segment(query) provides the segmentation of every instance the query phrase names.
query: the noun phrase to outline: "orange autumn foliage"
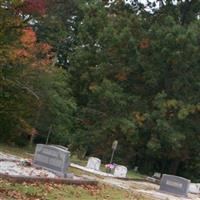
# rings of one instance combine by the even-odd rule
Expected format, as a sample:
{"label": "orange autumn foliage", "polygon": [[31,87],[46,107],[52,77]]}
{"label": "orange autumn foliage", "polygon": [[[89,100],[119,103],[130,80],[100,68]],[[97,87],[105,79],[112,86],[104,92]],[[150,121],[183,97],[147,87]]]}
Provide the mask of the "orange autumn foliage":
{"label": "orange autumn foliage", "polygon": [[40,43],[40,45],[39,45],[43,52],[48,53],[52,48],[49,44],[45,43]]}
{"label": "orange autumn foliage", "polygon": [[145,49],[149,48],[150,44],[150,40],[147,38],[143,38],[145,39],[142,39],[139,45],[140,50],[141,49]]}
{"label": "orange autumn foliage", "polygon": [[35,45],[36,41],[36,35],[32,28],[28,27],[30,28],[26,28],[22,30],[22,35],[20,39],[21,42],[24,47],[33,47]]}
{"label": "orange autumn foliage", "polygon": [[17,49],[13,50],[15,52],[13,52],[16,58],[19,57],[28,57],[31,55],[24,49]]}
{"label": "orange autumn foliage", "polygon": [[120,72],[119,73],[115,75],[115,77],[117,80],[124,81],[128,79],[128,77],[127,72],[122,72],[124,71]]}
{"label": "orange autumn foliage", "polygon": [[37,39],[36,34],[30,26],[29,28],[22,29],[22,34],[20,40],[19,40],[21,47],[22,48],[13,48],[11,54],[10,54],[12,58],[13,62],[18,62],[26,64],[30,63],[29,64],[29,69],[36,69],[34,68],[46,70],[47,66],[51,64],[52,62],[51,58],[52,58],[51,50],[52,48],[49,44],[45,43],[37,43]]}

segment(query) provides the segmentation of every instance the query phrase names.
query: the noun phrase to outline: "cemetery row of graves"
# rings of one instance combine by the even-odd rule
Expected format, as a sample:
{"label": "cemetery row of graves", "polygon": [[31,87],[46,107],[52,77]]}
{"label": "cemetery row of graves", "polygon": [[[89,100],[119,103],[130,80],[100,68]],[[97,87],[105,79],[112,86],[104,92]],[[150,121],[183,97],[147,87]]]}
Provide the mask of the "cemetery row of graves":
{"label": "cemetery row of graves", "polygon": [[[117,165],[106,172],[102,172],[100,168],[101,160],[94,157],[89,157],[88,161],[86,166],[75,164],[70,161],[71,156],[68,148],[58,145],[51,145],[37,144],[34,155],[30,154],[32,158],[27,159],[0,151],[0,179],[5,180],[1,182],[9,181],[6,183],[10,186],[12,182],[16,184],[22,184],[22,188],[27,185],[32,184],[45,184],[50,187],[55,184],[59,189],[64,185],[74,185],[75,190],[79,187],[88,188],[90,192],[94,192],[93,198],[97,198],[98,194],[101,197],[106,190],[99,192],[103,182],[105,187],[111,188],[115,187],[122,196],[126,193],[126,197],[110,197],[113,199],[137,199],[137,200],[149,198],[150,199],[154,198],[159,199],[166,198],[172,200],[178,199],[185,200],[188,198],[195,200],[200,200],[200,184],[193,183],[189,180],[185,178],[171,175],[156,173],[151,177],[147,177],[143,179],[128,178],[127,173],[127,169],[125,166]],[[70,172],[70,167],[80,170],[83,172],[89,172],[90,176],[83,173],[79,174]],[[1,189],[5,194],[9,189],[1,186],[0,191]],[[136,189],[131,189],[131,185],[133,187],[137,185],[140,187]],[[147,185],[145,189],[141,189],[143,185]],[[49,199],[49,197],[43,195],[43,197]],[[65,196],[69,194],[61,194]],[[99,176],[102,178],[97,178]]]}

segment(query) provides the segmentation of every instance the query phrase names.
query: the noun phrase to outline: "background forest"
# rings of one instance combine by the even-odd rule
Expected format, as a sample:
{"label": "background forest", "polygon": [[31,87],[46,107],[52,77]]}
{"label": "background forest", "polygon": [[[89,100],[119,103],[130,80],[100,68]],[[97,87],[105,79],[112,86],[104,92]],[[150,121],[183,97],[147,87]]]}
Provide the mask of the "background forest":
{"label": "background forest", "polygon": [[155,171],[180,175],[196,181],[200,181],[200,36],[200,0],[178,0],[175,4],[173,0],[153,1],[143,4],[135,0],[128,3],[118,0],[110,2],[105,0],[47,0],[0,0],[0,89],[0,142],[12,145],[26,146],[35,143],[45,143],[49,134],[49,142],[68,146],[72,151],[83,157],[94,154],[105,162],[109,161],[112,141],[117,139],[119,143],[115,158],[115,162],[127,165],[131,168],[138,166],[140,172],[150,174]]}

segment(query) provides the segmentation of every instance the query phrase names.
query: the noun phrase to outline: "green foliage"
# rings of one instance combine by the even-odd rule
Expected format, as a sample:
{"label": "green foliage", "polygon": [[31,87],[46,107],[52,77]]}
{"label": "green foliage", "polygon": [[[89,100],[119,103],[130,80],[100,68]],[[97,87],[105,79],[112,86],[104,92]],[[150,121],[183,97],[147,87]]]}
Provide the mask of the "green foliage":
{"label": "green foliage", "polygon": [[46,138],[46,136],[51,126],[52,128],[52,133],[51,137],[50,142],[57,143],[65,145],[69,143],[68,134],[72,131],[73,127],[73,113],[76,107],[74,100],[71,95],[71,91],[69,87],[69,76],[66,72],[61,69],[54,68],[52,73],[48,75],[49,74],[43,74],[37,75],[38,81],[36,86],[36,90],[42,99],[43,100],[41,108],[39,108],[40,115],[38,121],[37,127]]}
{"label": "green foliage", "polygon": [[47,4],[45,16],[39,20],[36,24],[34,24],[35,31],[36,31],[38,36],[38,40],[45,42],[46,42],[52,46],[57,58],[56,63],[58,65],[64,67],[62,68],[66,68],[69,63],[68,59],[68,55],[72,50],[71,46],[75,41],[75,35],[72,33],[76,32],[76,28],[77,24],[75,22],[79,20],[79,16],[78,1],[79,3],[82,1],[75,0],[71,0],[59,1],[49,0]]}
{"label": "green foliage", "polygon": [[[118,162],[126,162],[132,166],[139,165],[139,169],[146,172],[156,170],[167,173],[176,173],[184,175],[185,171],[181,171],[187,163],[192,161],[199,154],[193,153],[194,157],[190,156],[192,146],[191,137],[198,142],[197,149],[200,143],[197,119],[199,119],[199,73],[199,21],[194,18],[186,25],[178,22],[173,14],[168,11],[168,4],[153,15],[146,13],[137,16],[133,10],[114,5],[108,8],[101,2],[91,2],[83,7],[84,18],[78,26],[77,42],[71,55],[69,72],[71,73],[73,82],[73,92],[78,104],[76,130],[71,141],[75,148],[85,148],[87,154],[94,154],[108,161],[111,150],[110,147],[114,139],[118,139],[120,144],[116,157]],[[173,5],[174,10],[178,10],[180,5]],[[144,18],[148,15],[149,19]]]}
{"label": "green foliage", "polygon": [[[0,56],[2,69],[2,118],[1,122],[2,132],[1,140],[16,141],[23,137],[26,141],[31,136],[26,133],[37,130],[40,134],[36,137],[36,141],[45,141],[49,132],[51,143],[70,144],[71,149],[84,155],[95,155],[108,162],[110,158],[112,141],[117,139],[119,143],[114,162],[127,164],[131,167],[136,166],[143,172],[150,173],[154,171],[176,174],[192,178],[199,177],[199,156],[200,142],[199,135],[200,131],[198,123],[200,118],[200,68],[199,64],[200,40],[199,1],[178,1],[176,5],[171,1],[164,1],[159,9],[155,9],[155,5],[149,3],[151,12],[146,11],[144,6],[134,1],[129,5],[117,0],[109,6],[107,1],[73,1],[59,3],[55,1],[49,1],[45,15],[39,18],[31,15],[31,20],[38,19],[31,24],[18,14],[0,7],[2,19],[0,23],[0,36],[2,47],[0,51]],[[28,33],[27,37],[20,39],[24,32],[23,25],[34,28],[24,31]],[[16,59],[15,50],[22,53],[20,59]],[[21,26],[13,26],[13,23],[17,24]],[[36,31],[37,37],[33,37]],[[21,41],[25,42],[24,47]],[[12,27],[11,31],[7,32]]]}
{"label": "green foliage", "polygon": [[[71,96],[71,90],[69,87],[69,83],[70,75],[65,71],[53,66],[53,61],[54,55],[51,51],[51,47],[46,43],[38,42],[35,33],[27,22],[27,25],[19,13],[13,14],[13,8],[0,6],[2,20],[0,26],[2,27],[0,36],[2,47],[0,51],[1,71],[1,134],[0,141],[18,144],[22,146],[28,143],[29,138],[31,143],[33,139],[37,134],[45,140],[50,126],[52,126],[54,133],[57,137],[54,142],[58,141],[61,143],[65,144],[69,142],[67,139],[65,142],[66,137],[72,129],[73,114],[75,107],[74,99]],[[9,35],[5,30],[11,29]],[[2,1],[3,6],[5,2]],[[25,25],[29,27],[24,28]]]}

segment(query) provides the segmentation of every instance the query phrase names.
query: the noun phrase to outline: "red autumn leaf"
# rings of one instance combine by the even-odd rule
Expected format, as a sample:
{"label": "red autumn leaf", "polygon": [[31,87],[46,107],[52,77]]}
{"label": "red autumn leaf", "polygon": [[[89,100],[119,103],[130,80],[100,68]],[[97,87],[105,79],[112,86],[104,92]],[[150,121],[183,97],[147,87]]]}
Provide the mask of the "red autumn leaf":
{"label": "red autumn leaf", "polygon": [[34,14],[34,13],[42,15],[44,15],[46,10],[45,7],[45,0],[25,0],[24,3],[24,5],[22,11],[29,14]]}

